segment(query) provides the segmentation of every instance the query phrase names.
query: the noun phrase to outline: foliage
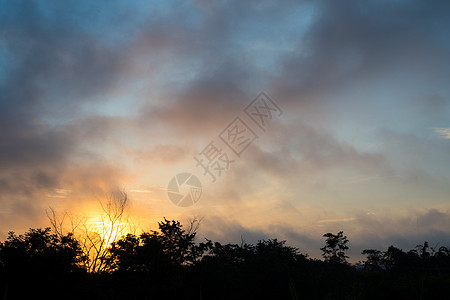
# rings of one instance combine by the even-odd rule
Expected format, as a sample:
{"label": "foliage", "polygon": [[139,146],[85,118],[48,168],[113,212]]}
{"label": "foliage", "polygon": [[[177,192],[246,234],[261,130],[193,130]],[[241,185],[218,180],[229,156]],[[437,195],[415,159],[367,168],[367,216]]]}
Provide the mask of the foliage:
{"label": "foliage", "polygon": [[80,242],[72,232],[65,234],[49,229],[31,229],[21,236],[11,232],[6,240],[0,244],[0,293],[4,299],[23,299],[27,298],[66,299],[385,299],[411,299],[446,298],[450,292],[450,249],[446,247],[435,249],[424,243],[407,252],[391,245],[387,250],[366,249],[362,253],[367,256],[363,269],[347,264],[345,252],[348,248],[348,239],[342,232],[325,234],[324,261],[309,258],[298,250],[277,239],[260,240],[255,244],[223,244],[206,239],[203,243],[196,242],[196,231],[200,222],[195,219],[185,228],[177,221],[164,219],[159,224],[159,230],[146,232],[136,235],[132,233],[122,236],[107,247],[105,271],[100,272],[94,271],[85,263],[86,257]]}
{"label": "foliage", "polygon": [[112,271],[112,259],[110,250],[110,246],[128,233],[135,231],[133,224],[127,213],[128,198],[126,192],[120,191],[121,192],[112,193],[102,201],[99,200],[100,212],[96,220],[93,221],[86,218],[82,218],[66,213],[59,217],[51,207],[47,212],[47,214],[55,234],[62,236],[67,232],[76,237],[79,242],[80,247],[83,254],[81,262],[84,268],[91,273],[99,273]]}
{"label": "foliage", "polygon": [[24,298],[30,296],[35,297],[44,286],[51,284],[55,292],[66,294],[71,291],[73,294],[77,294],[73,288],[77,285],[73,279],[82,275],[84,270],[80,267],[82,256],[81,248],[78,241],[74,238],[72,234],[61,236],[51,233],[50,228],[43,229],[31,229],[26,233],[22,235],[17,235],[13,232],[10,232],[5,242],[0,244],[0,256],[1,282],[5,285],[4,288],[8,287],[8,295],[13,295],[18,298]]}
{"label": "foliage", "polygon": [[335,235],[331,233],[327,233],[322,236],[326,238],[326,245],[322,248],[324,260],[331,263],[346,264],[348,256],[345,255],[345,251],[350,248],[346,245],[349,241],[346,236],[345,237],[342,230]]}

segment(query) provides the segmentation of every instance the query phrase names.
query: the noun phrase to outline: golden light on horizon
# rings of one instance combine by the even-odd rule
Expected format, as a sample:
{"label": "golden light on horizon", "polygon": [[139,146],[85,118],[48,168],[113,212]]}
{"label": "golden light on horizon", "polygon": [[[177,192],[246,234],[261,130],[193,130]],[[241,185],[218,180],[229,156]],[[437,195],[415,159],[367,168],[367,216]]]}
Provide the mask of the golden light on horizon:
{"label": "golden light on horizon", "polygon": [[104,244],[105,248],[117,241],[123,236],[129,233],[133,233],[129,231],[130,223],[126,221],[120,222],[114,222],[110,220],[104,218],[104,216],[99,216],[87,222],[91,223],[92,231],[96,233],[100,236],[101,240]]}

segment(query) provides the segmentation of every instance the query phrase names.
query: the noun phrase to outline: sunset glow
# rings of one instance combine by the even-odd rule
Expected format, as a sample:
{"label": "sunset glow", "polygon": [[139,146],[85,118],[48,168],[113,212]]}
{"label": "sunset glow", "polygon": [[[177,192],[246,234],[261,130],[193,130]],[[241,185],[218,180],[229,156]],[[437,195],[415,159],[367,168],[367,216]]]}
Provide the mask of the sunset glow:
{"label": "sunset glow", "polygon": [[[63,1],[0,1],[0,240],[4,240],[9,231],[22,232],[31,227],[46,227],[50,225],[44,209],[51,207],[60,215],[66,212],[85,220],[86,227],[111,243],[129,231],[154,230],[164,217],[186,223],[196,217],[202,220],[197,235],[197,241],[213,240],[237,243],[277,237],[313,257],[319,257],[324,233],[344,231],[350,240],[349,261],[357,262],[365,248],[385,248],[393,243],[408,250],[426,240],[433,246],[446,244],[450,239],[450,50],[448,6],[416,1],[367,1],[366,5],[349,1],[198,1]],[[100,204],[118,190],[127,195],[127,219],[111,222]]]}

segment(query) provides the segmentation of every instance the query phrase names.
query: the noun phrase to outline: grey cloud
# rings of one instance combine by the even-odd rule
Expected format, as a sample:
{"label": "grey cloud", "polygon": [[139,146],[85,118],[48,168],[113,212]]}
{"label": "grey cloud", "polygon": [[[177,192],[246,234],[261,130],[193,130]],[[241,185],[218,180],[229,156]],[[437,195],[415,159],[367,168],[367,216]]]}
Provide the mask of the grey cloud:
{"label": "grey cloud", "polygon": [[[126,148],[137,156],[154,155],[167,162],[174,162],[183,157],[178,145],[161,142],[167,135],[182,142],[212,139],[260,90],[267,88],[289,114],[287,121],[281,120],[274,131],[265,136],[266,141],[251,147],[235,171],[239,175],[225,196],[239,200],[253,175],[262,170],[272,175],[295,178],[336,168],[351,168],[366,173],[393,174],[386,155],[359,150],[337,138],[333,132],[301,122],[294,115],[309,114],[312,120],[320,119],[316,113],[321,102],[333,101],[331,95],[339,89],[375,81],[394,70],[412,73],[429,83],[434,80],[438,84],[448,76],[447,65],[440,62],[448,59],[448,4],[437,2],[432,5],[414,1],[402,3],[372,1],[362,4],[348,1],[336,2],[301,2],[315,6],[311,25],[303,36],[301,30],[283,31],[277,24],[294,22],[302,16],[290,13],[296,1],[277,3],[269,1],[235,1],[226,6],[216,2],[196,1],[198,23],[191,20],[182,6],[173,8],[175,12],[168,15],[155,13],[141,23],[136,31],[117,43],[109,43],[101,34],[91,32],[81,25],[84,17],[94,17],[89,7],[81,9],[72,2],[73,10],[60,3],[48,16],[33,2],[26,0],[0,18],[0,38],[8,51],[15,59],[5,80],[0,82],[0,183],[3,193],[0,209],[12,207],[19,216],[33,215],[45,201],[41,196],[45,190],[67,184],[81,193],[96,192],[120,184],[126,170],[103,159],[101,147],[118,146],[112,142],[134,129],[137,139],[148,137],[143,127],[156,131],[151,137],[157,141],[145,151]],[[106,101],[112,91],[130,88],[135,81],[147,79],[152,83],[146,90],[146,102],[129,104],[140,105],[138,119],[129,120],[97,116],[86,116],[82,106],[90,102]],[[244,223],[211,217],[209,233],[228,243],[230,236],[238,242],[241,234],[252,240],[267,237],[264,232],[248,229]],[[279,228],[302,245],[317,248],[318,240],[289,228]],[[384,240],[377,232],[369,232],[368,225],[389,232],[382,222],[368,219],[363,227],[368,232],[366,242]],[[433,228],[436,236],[445,236],[445,229],[433,227],[429,220],[435,218],[447,222],[445,216],[434,213],[432,217],[420,217],[427,228]],[[277,57],[273,60],[280,65],[278,71],[259,66],[256,57]],[[429,150],[416,146],[424,141],[412,139],[403,145],[421,155]],[[109,20],[112,29],[121,29],[127,19],[120,13]],[[447,100],[428,101],[425,106],[445,107]],[[257,47],[257,52],[244,46],[260,43],[274,47]],[[442,144],[437,151],[440,156],[445,155],[448,147]],[[288,50],[282,50],[281,35],[288,41]],[[396,140],[397,136],[382,135],[385,141]],[[445,121],[444,115],[435,110],[429,114],[440,115],[440,120]],[[134,13],[132,9],[124,14],[127,18]],[[392,221],[386,220],[386,224],[397,225]],[[26,206],[27,201],[34,202],[30,207]],[[177,75],[183,79],[171,79]],[[261,28],[276,28],[266,31]]]}
{"label": "grey cloud", "polygon": [[163,164],[173,164],[182,161],[188,157],[190,153],[195,153],[195,150],[189,145],[163,144],[157,144],[146,150],[130,150],[128,153],[137,161],[143,162],[147,160]]}
{"label": "grey cloud", "polygon": [[64,159],[75,145],[76,141],[72,140],[70,135],[66,131],[58,129],[28,129],[25,131],[20,130],[20,127],[11,128],[13,136],[10,136],[2,139],[0,151],[0,162],[4,169],[11,168],[17,169],[31,166],[29,165],[44,166],[49,164],[53,164],[57,165],[63,163]]}
{"label": "grey cloud", "polygon": [[232,218],[225,218],[221,216],[216,216],[212,215],[204,218],[201,225],[199,232],[200,235],[205,237],[214,241],[218,241],[222,243],[235,243],[240,244],[242,240],[246,243],[256,243],[260,240],[271,238],[267,234],[262,231],[254,230],[247,228],[238,221]]}
{"label": "grey cloud", "polygon": [[[268,86],[273,78],[273,70],[263,69],[258,65],[265,62],[255,58],[261,55],[273,59],[282,53],[276,44],[281,32],[276,31],[280,18],[284,18],[288,21],[296,21],[289,3],[277,4],[273,2],[249,1],[236,1],[223,5],[213,2],[207,4],[198,2],[201,8],[199,26],[191,28],[184,18],[173,22],[168,22],[169,33],[175,28],[183,34],[177,35],[165,51],[176,52],[172,60],[177,68],[190,68],[192,72],[186,72],[187,77],[186,82],[179,86],[171,82],[170,91],[164,94],[158,105],[151,101],[142,113],[141,119],[145,122],[156,122],[162,128],[173,128],[176,134],[193,135],[206,130],[226,125],[263,87]],[[143,43],[141,53],[152,44],[153,28],[148,28],[148,35],[142,34],[149,38],[150,43]],[[245,44],[250,44],[253,48],[253,43],[264,43],[272,47],[261,47],[256,50],[247,49]],[[271,24],[266,31],[261,29],[264,24]],[[297,34],[293,32],[284,32],[289,36]],[[159,66],[166,63],[163,58]],[[205,132],[211,134],[213,130]],[[150,50],[148,56],[152,55]]]}
{"label": "grey cloud", "polygon": [[362,250],[367,249],[373,249],[386,250],[391,244],[406,251],[413,249],[416,245],[423,244],[424,241],[428,241],[431,247],[435,247],[444,246],[448,247],[449,234],[446,230],[450,224],[450,213],[433,209],[413,212],[406,216],[402,216],[388,215],[384,216],[367,214],[356,214],[355,220],[343,226],[343,224],[338,222],[330,227],[320,229],[311,227],[299,228],[286,224],[273,224],[267,227],[264,231],[269,231],[274,233],[281,238],[287,240],[288,244],[298,247],[303,253],[307,253],[313,257],[320,258],[321,254],[320,249],[324,244],[324,239],[321,235],[330,232],[336,233],[341,230],[349,237],[349,252],[351,261],[357,261],[365,258],[361,254]]}
{"label": "grey cloud", "polygon": [[[70,11],[63,7],[59,7],[44,11],[40,5],[32,0],[6,4],[9,14],[3,14],[0,23],[0,36],[2,44],[10,55],[9,60],[11,66],[7,75],[0,83],[0,92],[2,99],[0,103],[0,159],[2,184],[10,194],[2,196],[2,204],[8,197],[13,199],[15,194],[28,193],[31,199],[42,198],[42,189],[58,187],[67,167],[76,154],[83,139],[71,126],[69,120],[77,118],[80,113],[80,104],[90,101],[111,88],[120,76],[124,64],[121,53],[105,44],[74,22]],[[61,126],[54,126],[52,122],[70,124]]]}
{"label": "grey cloud", "polygon": [[[34,2],[27,2],[26,8],[17,9],[16,13],[2,20],[1,28],[2,38],[8,52],[12,53],[14,65],[6,80],[1,86],[2,93],[5,100],[3,104],[3,119],[22,117],[24,122],[31,117],[63,113],[65,117],[70,117],[79,104],[85,101],[94,99],[96,94],[105,92],[114,83],[123,67],[123,59],[117,51],[103,44],[93,36],[70,23],[54,23],[63,19],[46,18]],[[22,20],[19,24],[16,20]]]}
{"label": "grey cloud", "polygon": [[352,85],[365,85],[369,81],[383,78],[387,74],[399,74],[399,76],[417,76],[433,84],[433,78],[442,82],[441,74],[448,74],[448,69],[441,61],[448,61],[448,39],[443,28],[448,26],[448,3],[444,1],[434,2],[432,6],[419,1],[394,2],[376,1],[356,3],[352,1],[325,1],[317,4],[314,21],[305,37],[298,41],[297,48],[290,58],[286,59],[280,80],[276,84],[277,94],[292,101],[310,101],[321,99],[321,95]]}
{"label": "grey cloud", "polygon": [[430,186],[437,184],[435,187],[439,186],[444,187],[447,191],[446,184],[447,179],[445,166],[450,163],[448,155],[450,148],[450,144],[444,142],[438,139],[431,139],[428,137],[422,137],[413,133],[402,133],[387,129],[382,129],[377,134],[378,138],[382,143],[383,152],[390,153],[388,162],[399,174],[404,183],[414,183],[414,185],[424,187],[425,185]]}
{"label": "grey cloud", "polygon": [[385,155],[381,153],[361,151],[356,149],[351,145],[343,141],[339,141],[335,136],[320,129],[316,129],[300,122],[292,126],[278,125],[275,130],[268,132],[252,145],[234,167],[239,170],[239,180],[251,177],[255,170],[262,171],[285,180],[295,182],[308,177],[310,178],[336,169],[351,170],[365,174],[392,176],[393,172]]}
{"label": "grey cloud", "polygon": [[360,252],[365,249],[373,249],[386,250],[388,246],[393,245],[406,250],[410,250],[425,241],[428,241],[432,247],[439,246],[448,246],[449,232],[448,234],[447,229],[450,224],[450,215],[448,211],[441,211],[434,209],[412,211],[407,216],[397,216],[390,214],[384,216],[378,215],[358,214],[355,221],[348,228],[349,238],[354,249],[351,251],[354,257],[362,258]]}
{"label": "grey cloud", "polygon": [[269,230],[287,241],[288,244],[293,245],[298,248],[302,253],[306,254],[313,255],[317,254],[319,248],[323,246],[323,241],[321,236],[314,237],[309,234],[303,233],[298,230],[292,226],[280,224],[274,225],[269,226],[268,230]]}

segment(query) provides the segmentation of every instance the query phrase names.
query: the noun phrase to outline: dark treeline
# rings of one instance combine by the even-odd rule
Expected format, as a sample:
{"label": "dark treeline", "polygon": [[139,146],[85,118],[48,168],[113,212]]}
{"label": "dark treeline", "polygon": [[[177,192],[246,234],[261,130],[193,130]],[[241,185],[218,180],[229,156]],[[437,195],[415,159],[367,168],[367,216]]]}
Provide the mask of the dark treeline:
{"label": "dark treeline", "polygon": [[392,246],[385,251],[370,249],[362,251],[368,257],[360,266],[348,265],[346,254],[348,239],[340,232],[336,234],[328,233],[324,235],[323,260],[313,259],[276,239],[264,240],[254,244],[222,244],[208,240],[201,243],[195,243],[196,227],[192,226],[185,230],[179,222],[164,219],[159,225],[159,231],[144,232],[138,236],[129,234],[108,246],[108,255],[99,258],[106,267],[100,272],[89,272],[83,263],[86,259],[79,241],[71,234],[56,234],[50,229],[31,229],[23,235],[17,235],[11,232],[6,240],[0,244],[0,299],[238,299],[448,299],[450,292],[450,249],[445,247],[437,249],[430,248],[427,242],[407,252]]}

